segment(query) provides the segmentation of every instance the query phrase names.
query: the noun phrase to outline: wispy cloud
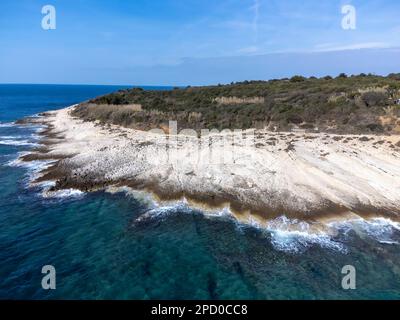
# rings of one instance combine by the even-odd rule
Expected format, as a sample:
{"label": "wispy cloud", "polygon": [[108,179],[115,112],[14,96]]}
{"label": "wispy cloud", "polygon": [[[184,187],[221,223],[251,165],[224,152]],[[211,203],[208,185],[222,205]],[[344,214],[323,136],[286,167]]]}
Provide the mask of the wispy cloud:
{"label": "wispy cloud", "polygon": [[254,54],[259,52],[259,48],[256,46],[248,46],[250,47],[245,47],[238,50],[238,53],[241,54]]}
{"label": "wispy cloud", "polygon": [[252,24],[252,26],[254,34],[254,41],[256,42],[258,39],[258,28],[259,18],[260,0],[254,0],[254,2],[252,6],[251,5],[251,9],[254,13]]}
{"label": "wispy cloud", "polygon": [[250,22],[242,20],[225,20],[227,21],[218,22],[211,26],[215,27],[219,27],[233,29],[239,29],[237,30],[246,29],[251,29],[253,28],[253,24]]}
{"label": "wispy cloud", "polygon": [[[50,34],[37,27],[40,15],[32,14],[31,6],[40,8],[43,4],[41,0],[7,1],[7,16],[0,14],[0,81],[27,81],[44,77],[44,72],[36,72],[29,62],[33,60],[45,63],[49,70],[64,69],[60,72],[49,72],[48,78],[66,82],[65,70],[70,71],[71,77],[84,74],[83,67],[91,70],[86,79],[93,77],[97,82],[112,81],[119,83],[130,81],[142,82],[158,81],[157,73],[149,67],[158,68],[159,64],[167,65],[169,70],[178,65],[183,57],[200,58],[217,57],[222,61],[242,55],[245,62],[239,71],[233,63],[222,70],[214,67],[207,70],[209,79],[218,81],[241,78],[259,78],[273,67],[276,73],[270,73],[271,77],[284,76],[295,72],[301,74],[318,74],[341,72],[373,72],[384,71],[393,72],[398,66],[397,62],[389,65],[386,55],[379,55],[380,51],[396,51],[400,46],[399,0],[340,0],[330,1],[306,0],[302,1],[288,0],[209,0],[95,1],[66,1],[62,8],[63,14],[62,28]],[[300,69],[296,65],[315,64],[310,60],[327,52],[328,57],[349,55],[363,57],[363,66],[356,68],[342,66],[346,61],[330,61],[328,65],[324,61],[312,70]],[[286,60],[273,60],[274,64],[245,66],[260,55],[292,52],[296,61],[305,60],[292,66]],[[341,26],[342,16],[340,4],[353,4],[357,7],[357,29],[353,31],[343,30]],[[120,78],[112,73],[103,74],[102,70],[107,66],[124,68],[128,66],[149,66],[142,78],[131,73],[133,78]],[[197,59],[178,69],[183,76],[181,82],[191,82],[184,77],[195,77]],[[94,14],[86,15],[89,2]],[[368,49],[372,52],[366,57],[361,54]],[[14,21],[13,28],[7,28],[7,24]],[[258,59],[263,62],[271,56],[266,56]],[[56,35],[49,42],[49,34]],[[337,69],[329,69],[334,62]],[[204,64],[197,69],[203,72]],[[237,73],[230,73],[232,67]]]}
{"label": "wispy cloud", "polygon": [[344,45],[338,44],[334,44],[330,43],[317,45],[313,51],[319,52],[338,51],[352,50],[367,49],[375,49],[390,48],[391,46],[390,44],[382,42],[365,42],[363,43],[357,43]]}

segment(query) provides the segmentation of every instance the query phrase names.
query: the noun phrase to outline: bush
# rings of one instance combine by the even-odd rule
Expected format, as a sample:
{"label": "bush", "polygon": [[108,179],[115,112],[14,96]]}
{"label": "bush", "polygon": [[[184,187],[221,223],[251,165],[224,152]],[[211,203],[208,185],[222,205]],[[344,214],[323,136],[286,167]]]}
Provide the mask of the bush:
{"label": "bush", "polygon": [[302,76],[294,75],[296,76],[293,76],[290,80],[290,82],[302,82],[306,80],[306,78]]}
{"label": "bush", "polygon": [[370,91],[363,93],[361,97],[362,101],[366,104],[367,107],[384,106],[388,104],[388,97],[386,93],[382,92],[373,91]]}
{"label": "bush", "polygon": [[303,123],[303,119],[299,115],[293,114],[294,115],[290,115],[287,119],[287,120],[289,123],[298,124],[296,125]]}
{"label": "bush", "polygon": [[395,80],[399,80],[400,82],[400,73],[392,73],[388,75],[388,78]]}
{"label": "bush", "polygon": [[[72,114],[86,120],[92,121],[97,119],[103,122],[123,125],[143,129],[156,127],[167,119],[179,121],[177,126],[196,129],[224,127],[229,128],[272,127],[277,125],[280,131],[288,129],[290,123],[295,124],[306,123],[318,127],[322,132],[324,129],[350,133],[389,130],[375,125],[379,116],[387,114],[383,107],[395,102],[399,98],[400,88],[399,74],[392,74],[388,77],[361,74],[347,79],[345,73],[335,78],[328,76],[318,79],[312,77],[308,79],[298,75],[288,79],[265,81],[247,81],[221,85],[198,87],[184,87],[173,90],[146,90],[134,88],[92,99],[89,103],[79,105]],[[236,103],[222,104],[217,102],[222,96]],[[333,124],[337,124],[337,129],[331,129]],[[140,110],[133,107],[140,105]]]}
{"label": "bush", "polygon": [[382,133],[384,130],[383,126],[379,124],[371,123],[373,124],[368,124],[366,127],[370,130],[374,132],[377,132]]}

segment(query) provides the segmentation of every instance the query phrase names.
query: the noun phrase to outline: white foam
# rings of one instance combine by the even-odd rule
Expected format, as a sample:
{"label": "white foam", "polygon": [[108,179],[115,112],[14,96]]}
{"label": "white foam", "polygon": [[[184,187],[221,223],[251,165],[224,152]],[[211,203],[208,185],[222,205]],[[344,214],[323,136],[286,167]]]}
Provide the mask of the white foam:
{"label": "white foam", "polygon": [[0,136],[0,140],[7,139],[22,139],[27,137],[25,136],[18,135],[15,135],[11,136]]}
{"label": "white foam", "polygon": [[79,190],[70,188],[72,189],[66,189],[55,191],[50,191],[46,190],[42,192],[42,196],[45,198],[72,198],[81,197],[85,195],[85,193]]}
{"label": "white foam", "polygon": [[338,229],[347,234],[351,230],[361,237],[368,237],[373,239],[380,243],[385,244],[399,244],[399,242],[392,239],[393,235],[396,230],[400,232],[400,223],[391,220],[387,218],[382,218],[364,219],[360,218],[343,222],[331,223],[330,226]]}
{"label": "white foam", "polygon": [[[200,210],[205,218],[212,219],[218,218],[227,219],[235,222],[239,231],[244,227],[252,227],[265,232],[270,235],[272,245],[276,250],[294,253],[302,253],[313,245],[317,245],[323,248],[338,251],[342,253],[347,253],[347,249],[344,244],[334,240],[332,234],[327,231],[319,230],[313,227],[307,222],[296,219],[290,219],[283,215],[273,220],[266,224],[263,224],[259,221],[250,217],[246,222],[237,220],[228,207],[218,210]],[[164,202],[158,203],[147,193],[140,191],[135,191],[128,187],[123,187],[113,188],[106,190],[113,193],[118,192],[123,192],[136,198],[145,199],[150,209],[145,213],[136,219],[135,222],[140,222],[153,219],[164,219],[178,211],[181,213],[192,213],[195,208],[191,208],[185,198],[177,202]],[[147,196],[142,195],[147,194]]]}
{"label": "white foam", "polygon": [[40,195],[45,198],[67,198],[72,197],[74,198],[83,196],[85,193],[79,190],[75,189],[66,189],[55,191],[49,191],[50,188],[55,186],[55,181],[47,180],[49,181],[36,182],[32,182],[40,176],[40,172],[50,167],[56,160],[36,160],[27,162],[20,160],[20,157],[24,155],[29,154],[29,152],[20,152],[17,159],[9,161],[6,165],[13,167],[22,167],[28,169],[28,176],[26,180],[26,187],[39,187],[41,190]]}
{"label": "white foam", "polygon": [[188,207],[183,203],[176,203],[176,204],[165,206],[158,206],[147,211],[136,219],[135,218],[135,222],[142,222],[148,220],[159,218],[163,219],[170,215],[176,213],[178,209],[179,210],[186,212],[188,212]]}
{"label": "white foam", "polygon": [[[295,219],[290,219],[284,216],[282,216],[270,222],[267,226],[263,225],[255,219],[250,219],[246,222],[242,222],[235,219],[228,207],[218,211],[201,211],[206,218],[222,218],[234,220],[239,229],[246,227],[253,227],[266,232],[271,235],[271,242],[276,250],[284,251],[294,253],[302,252],[312,245],[318,245],[325,248],[345,253],[348,251],[343,244],[333,240],[331,235],[327,233],[311,230],[311,226],[306,222]],[[189,213],[193,212],[190,208],[184,198],[182,201],[176,202],[169,205],[161,205],[157,204],[134,221],[138,222],[158,218],[163,219],[179,211],[183,213]]]}
{"label": "white foam", "polygon": [[271,231],[271,242],[275,249],[282,251],[293,252],[301,252],[303,251],[312,245],[318,245],[324,248],[335,250],[344,253],[348,252],[344,245],[340,243],[333,240],[329,235],[325,234],[315,234],[304,232],[274,230],[276,231]]}
{"label": "white foam", "polygon": [[36,125],[31,125],[30,127],[35,130],[36,134],[37,133],[43,132],[46,128],[46,126],[45,125],[41,125],[35,124]]}
{"label": "white foam", "polygon": [[53,163],[56,161],[52,160],[40,160],[28,161],[30,162],[20,160],[21,157],[25,155],[29,154],[29,152],[23,152],[19,153],[17,158],[6,163],[6,165],[13,167],[23,167],[28,169],[36,173],[43,170],[47,168]]}
{"label": "white foam", "polygon": [[0,123],[0,127],[11,127],[15,126],[15,123],[13,122],[9,122],[11,123]]}
{"label": "white foam", "polygon": [[85,193],[79,190],[75,189],[66,189],[54,191],[49,190],[56,185],[55,181],[50,180],[38,182],[32,182],[36,179],[40,177],[40,172],[41,172],[51,166],[55,161],[53,160],[37,160],[29,162],[19,161],[21,160],[17,159],[8,164],[11,165],[28,168],[29,170],[27,182],[27,187],[36,187],[40,188],[40,195],[44,198],[74,198],[83,196]]}
{"label": "white foam", "polygon": [[110,186],[105,189],[105,193],[106,192],[113,194],[118,193],[123,193],[128,197],[132,197],[137,200],[146,205],[150,208],[155,208],[160,206],[160,205],[150,193],[143,191],[133,189],[127,186]]}
{"label": "white foam", "polygon": [[[347,228],[352,229],[361,229],[356,225],[361,225],[365,233],[370,237],[378,239],[381,244],[398,244],[387,236],[387,233],[393,229],[400,230],[400,224],[384,218],[379,218],[368,220],[361,219],[357,220],[351,220],[344,222],[335,222],[324,225],[324,228],[319,228],[305,221],[294,219],[290,219],[283,215],[265,224],[251,217],[245,222],[236,219],[229,208],[226,207],[219,210],[201,210],[204,216],[209,219],[218,218],[229,219],[235,222],[238,228],[248,227],[252,227],[265,232],[270,235],[272,244],[276,250],[284,251],[294,253],[300,253],[315,245],[328,249],[338,251],[342,253],[347,253],[347,249],[344,243],[339,242],[334,238],[338,233],[339,230],[345,233]],[[139,222],[154,219],[163,219],[178,212],[182,213],[191,213],[197,208],[192,208],[184,197],[181,201],[161,202],[157,202],[151,194],[143,191],[137,191],[128,187],[109,187],[106,191],[112,193],[123,192],[128,196],[132,196],[148,205],[149,210],[134,221]]]}
{"label": "white foam", "polygon": [[18,154],[18,158],[10,161],[6,165],[13,167],[20,167],[24,168],[28,170],[27,177],[25,181],[26,188],[33,187],[39,187],[44,193],[49,189],[55,185],[55,181],[32,182],[36,179],[40,177],[40,173],[44,170],[51,166],[56,160],[36,160],[27,162],[20,160],[20,157],[24,155],[29,154],[29,152],[22,152]]}
{"label": "white foam", "polygon": [[305,250],[311,245],[318,245],[322,247],[346,253],[347,251],[343,244],[335,241],[332,238],[327,232],[312,230],[311,225],[307,222],[296,219],[290,219],[285,216],[281,216],[268,223],[266,228],[271,234],[271,242],[275,249],[282,251],[293,252],[300,252]]}
{"label": "white foam", "polygon": [[31,183],[32,186],[37,186],[43,189],[44,190],[49,190],[50,188],[55,186],[56,184],[56,182],[54,181],[43,181],[41,182]]}
{"label": "white foam", "polygon": [[226,217],[233,218],[232,212],[231,212],[230,208],[226,207],[225,206],[222,210],[209,212],[208,214],[206,213],[207,216],[216,217]]}
{"label": "white foam", "polygon": [[0,145],[20,146],[38,146],[38,144],[36,143],[30,142],[27,140],[19,140],[7,139],[3,139],[5,140],[0,140]]}

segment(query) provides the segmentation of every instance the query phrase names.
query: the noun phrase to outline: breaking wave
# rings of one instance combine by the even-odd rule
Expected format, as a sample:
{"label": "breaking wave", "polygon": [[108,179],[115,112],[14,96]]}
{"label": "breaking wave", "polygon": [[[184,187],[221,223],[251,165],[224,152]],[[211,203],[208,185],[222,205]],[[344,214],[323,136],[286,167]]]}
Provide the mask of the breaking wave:
{"label": "breaking wave", "polygon": [[396,232],[400,232],[400,223],[391,220],[386,218],[375,218],[367,220],[362,218],[338,223],[331,223],[330,226],[336,228],[344,234],[348,234],[350,231],[354,231],[356,234],[362,238],[368,237],[382,244],[399,244],[399,241],[393,239]]}
{"label": "breaking wave", "polygon": [[7,123],[0,123],[0,128],[3,127],[11,127],[15,126],[15,123],[14,122],[11,122]]}
{"label": "breaking wave", "polygon": [[54,191],[55,192],[46,190],[42,192],[42,196],[45,198],[57,198],[61,199],[68,198],[74,198],[81,197],[85,195],[85,193],[79,190],[75,189],[62,189],[64,190]]}
{"label": "breaking wave", "polygon": [[319,245],[324,248],[335,250],[345,253],[347,252],[346,248],[342,243],[335,241],[329,233],[321,231],[312,230],[310,223],[296,219],[290,219],[285,216],[281,216],[268,223],[265,229],[271,233],[271,242],[275,249],[283,251],[294,252],[301,252],[308,248],[311,245]]}
{"label": "breaking wave", "polygon": [[[250,220],[246,222],[240,221],[235,218],[227,207],[217,211],[201,211],[207,219],[220,218],[234,222],[239,229],[250,227],[262,231],[270,241],[274,249],[291,253],[301,253],[314,246],[339,252],[343,254],[347,254],[349,249],[346,245],[346,234],[351,230],[355,231],[359,237],[367,237],[382,244],[395,245],[400,243],[393,239],[394,232],[400,232],[400,224],[384,218],[367,219],[361,219],[329,223],[323,226],[325,228],[316,228],[312,223],[296,219],[291,219],[283,215],[265,224],[261,224],[255,220]],[[134,222],[142,222],[151,219],[165,219],[174,214],[180,214],[185,213],[190,214],[199,210],[193,210],[184,199],[182,201],[160,205],[155,202],[147,212],[137,218]],[[135,196],[135,191],[131,194]]]}
{"label": "breaking wave", "polygon": [[0,140],[0,145],[20,146],[38,146],[38,144],[34,142],[31,142],[27,140],[21,140],[7,139],[3,139],[5,140]]}

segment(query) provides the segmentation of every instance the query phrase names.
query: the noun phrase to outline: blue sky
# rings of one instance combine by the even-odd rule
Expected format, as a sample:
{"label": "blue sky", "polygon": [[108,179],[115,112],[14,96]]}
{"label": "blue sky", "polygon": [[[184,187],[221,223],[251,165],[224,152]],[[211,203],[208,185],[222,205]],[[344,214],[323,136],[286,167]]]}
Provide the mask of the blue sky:
{"label": "blue sky", "polygon": [[[400,50],[400,1],[395,0],[170,0],[47,0],[1,0],[0,5],[0,83],[77,83],[100,84],[168,85],[206,84],[244,80],[253,77],[260,79],[289,76],[296,73],[321,75],[345,72],[373,72],[377,73],[400,72]],[[46,3],[56,7],[57,19],[57,30],[42,30],[41,25],[41,9]],[[341,7],[348,4],[354,5],[357,15],[357,25],[355,30],[344,30],[341,26],[342,15]]]}

